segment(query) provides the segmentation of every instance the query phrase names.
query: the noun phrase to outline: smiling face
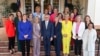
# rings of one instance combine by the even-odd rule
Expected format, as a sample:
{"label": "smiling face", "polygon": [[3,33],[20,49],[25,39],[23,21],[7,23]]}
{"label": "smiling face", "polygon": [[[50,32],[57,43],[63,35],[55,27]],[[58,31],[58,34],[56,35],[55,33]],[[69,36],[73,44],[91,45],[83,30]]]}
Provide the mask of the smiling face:
{"label": "smiling face", "polygon": [[54,14],[57,14],[58,13],[58,9],[56,7],[54,10]]}
{"label": "smiling face", "polygon": [[14,20],[14,15],[12,14],[10,14],[9,17],[10,20]]}
{"label": "smiling face", "polygon": [[80,15],[79,14],[76,18],[76,22],[81,22],[81,18],[82,19]]}
{"label": "smiling face", "polygon": [[59,20],[59,18],[57,16],[55,19],[55,22],[58,22]]}
{"label": "smiling face", "polygon": [[45,9],[44,14],[48,14],[48,9]]}
{"label": "smiling face", "polygon": [[86,22],[90,23],[89,22],[91,21],[90,17],[86,17],[85,21],[86,19]]}
{"label": "smiling face", "polygon": [[78,13],[78,11],[75,7],[73,12],[75,13],[73,14],[76,14]]}
{"label": "smiling face", "polygon": [[40,6],[37,6],[35,10],[36,12],[40,12],[41,8],[40,10]]}
{"label": "smiling face", "polygon": [[73,19],[74,17],[74,13],[71,13],[70,18]]}
{"label": "smiling face", "polygon": [[94,24],[93,23],[89,23],[88,25],[88,29],[90,29],[90,30],[94,28]]}
{"label": "smiling face", "polygon": [[46,15],[44,16],[45,20],[45,21],[49,21],[50,15]]}
{"label": "smiling face", "polygon": [[64,10],[65,15],[66,14],[69,13],[69,8],[67,6]]}
{"label": "smiling face", "polygon": [[34,21],[35,19],[35,23],[39,23],[39,17],[37,17],[39,16],[35,17]]}
{"label": "smiling face", "polygon": [[27,20],[27,15],[25,13],[23,16],[23,20]]}
{"label": "smiling face", "polygon": [[49,11],[52,10],[52,6],[50,5],[48,5],[48,9]]}
{"label": "smiling face", "polygon": [[65,14],[67,15],[64,15],[64,17],[66,21],[69,20],[69,14]]}

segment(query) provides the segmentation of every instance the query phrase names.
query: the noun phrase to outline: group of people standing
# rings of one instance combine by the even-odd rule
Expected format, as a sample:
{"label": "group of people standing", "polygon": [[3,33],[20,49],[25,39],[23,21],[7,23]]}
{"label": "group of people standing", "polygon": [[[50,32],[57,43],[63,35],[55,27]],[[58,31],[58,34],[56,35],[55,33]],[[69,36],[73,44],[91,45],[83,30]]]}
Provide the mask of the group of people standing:
{"label": "group of people standing", "polygon": [[[95,30],[93,22],[91,20],[90,16],[86,15],[84,19],[84,23],[82,20],[82,19],[81,15],[78,15],[78,11],[75,7],[72,12],[68,7],[65,7],[64,12],[62,13],[58,13],[58,9],[57,8],[53,8],[53,10],[51,5],[48,5],[48,8],[44,10],[44,14],[43,15],[40,11],[41,7],[40,6],[36,6],[35,11],[35,12],[28,15],[26,14],[22,14],[21,11],[17,11],[16,13],[16,17],[14,19],[14,15],[12,14],[9,15],[8,19],[5,24],[5,26],[7,34],[9,41],[9,49],[11,54],[13,54],[15,51],[14,47],[15,43],[15,36],[17,37],[18,47],[18,51],[20,51],[22,52],[22,56],[30,56],[30,42],[33,41],[33,56],[40,56],[40,51],[41,41],[43,41],[43,43],[45,51],[45,56],[50,56],[51,44],[52,43],[54,43],[55,50],[56,56],[61,56],[60,52],[62,48],[63,54],[63,56],[69,56],[70,52],[71,46],[74,48],[74,52],[76,56],[81,56],[81,51],[83,48],[83,56],[95,56],[95,43],[97,36],[96,30]],[[27,55],[24,53],[27,52]]]}

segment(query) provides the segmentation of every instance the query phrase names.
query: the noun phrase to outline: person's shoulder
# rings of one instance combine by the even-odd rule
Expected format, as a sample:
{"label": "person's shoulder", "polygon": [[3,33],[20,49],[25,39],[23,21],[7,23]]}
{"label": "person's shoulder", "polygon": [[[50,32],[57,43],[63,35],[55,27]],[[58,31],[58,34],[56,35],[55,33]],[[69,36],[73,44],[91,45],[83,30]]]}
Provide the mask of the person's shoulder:
{"label": "person's shoulder", "polygon": [[63,24],[60,22],[58,22],[58,24]]}
{"label": "person's shoulder", "polygon": [[70,20],[68,20],[68,22],[73,22]]}
{"label": "person's shoulder", "polygon": [[31,21],[27,20],[27,23],[32,24]]}
{"label": "person's shoulder", "polygon": [[60,22],[57,23],[60,25],[62,25],[62,23]]}
{"label": "person's shoulder", "polygon": [[92,29],[93,32],[96,32],[96,29]]}
{"label": "person's shoulder", "polygon": [[53,14],[49,15],[51,16],[55,15]]}
{"label": "person's shoulder", "polygon": [[47,21],[51,24],[54,24],[50,21]]}
{"label": "person's shoulder", "polygon": [[64,23],[66,21],[64,20],[63,19],[61,23]]}
{"label": "person's shoulder", "polygon": [[28,23],[32,22],[28,20],[27,20]]}
{"label": "person's shoulder", "polygon": [[88,31],[88,29],[85,29],[85,31]]}
{"label": "person's shoulder", "polygon": [[3,22],[5,22],[5,24],[9,24],[10,20],[7,19]]}
{"label": "person's shoulder", "polygon": [[77,22],[73,22],[73,25],[77,24],[75,23]]}
{"label": "person's shoulder", "polygon": [[85,24],[85,22],[81,22],[81,24]]}
{"label": "person's shoulder", "polygon": [[9,22],[11,20],[7,19],[6,18],[5,22]]}
{"label": "person's shoulder", "polygon": [[45,22],[45,21],[44,20],[39,23],[42,24]]}
{"label": "person's shoulder", "polygon": [[52,26],[54,23],[50,21],[49,22]]}
{"label": "person's shoulder", "polygon": [[69,20],[68,22],[71,23],[73,22]]}
{"label": "person's shoulder", "polygon": [[32,13],[33,16],[37,15],[36,14],[36,12]]}
{"label": "person's shoulder", "polygon": [[44,20],[40,22],[42,23],[46,22],[44,21]]}
{"label": "person's shoulder", "polygon": [[24,23],[22,21],[18,21],[18,23]]}
{"label": "person's shoulder", "polygon": [[18,17],[13,18],[16,19],[18,19]]}
{"label": "person's shoulder", "polygon": [[33,15],[37,13],[35,12],[31,14],[33,14]]}
{"label": "person's shoulder", "polygon": [[85,29],[84,32],[85,33],[89,31],[88,29]]}

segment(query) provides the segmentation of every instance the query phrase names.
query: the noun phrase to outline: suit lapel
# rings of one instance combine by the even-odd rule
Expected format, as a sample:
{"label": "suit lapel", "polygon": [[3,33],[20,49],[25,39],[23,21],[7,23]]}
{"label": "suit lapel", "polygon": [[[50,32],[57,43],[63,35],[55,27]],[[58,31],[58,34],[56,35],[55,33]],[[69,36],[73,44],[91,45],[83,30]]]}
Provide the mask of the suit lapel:
{"label": "suit lapel", "polygon": [[46,24],[44,20],[44,27],[46,30]]}

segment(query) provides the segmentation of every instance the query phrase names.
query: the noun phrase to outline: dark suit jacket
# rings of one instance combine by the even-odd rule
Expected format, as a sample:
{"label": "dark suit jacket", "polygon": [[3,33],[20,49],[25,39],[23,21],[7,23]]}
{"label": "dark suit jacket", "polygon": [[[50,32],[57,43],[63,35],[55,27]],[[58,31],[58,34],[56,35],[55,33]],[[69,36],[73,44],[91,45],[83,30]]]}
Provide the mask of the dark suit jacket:
{"label": "dark suit jacket", "polygon": [[41,34],[44,38],[47,37],[48,38],[53,37],[54,33],[54,29],[53,22],[52,24],[49,20],[48,25],[46,30],[45,21],[42,21],[41,24]]}
{"label": "dark suit jacket", "polygon": [[61,40],[62,34],[61,33],[62,25],[59,21],[58,24],[55,26],[54,24],[54,36],[55,34],[58,40],[60,38]]}

